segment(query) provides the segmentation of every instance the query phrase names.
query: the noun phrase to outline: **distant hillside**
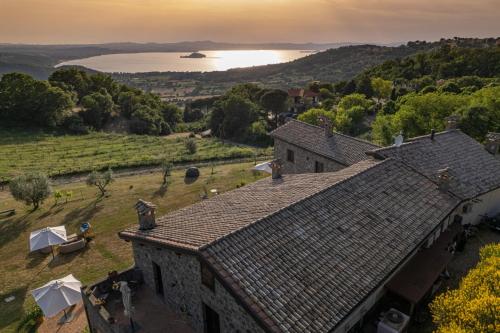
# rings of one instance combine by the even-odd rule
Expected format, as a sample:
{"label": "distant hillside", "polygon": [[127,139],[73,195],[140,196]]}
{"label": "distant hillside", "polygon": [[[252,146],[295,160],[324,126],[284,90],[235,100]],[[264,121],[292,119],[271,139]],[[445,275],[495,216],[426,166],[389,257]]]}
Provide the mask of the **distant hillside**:
{"label": "distant hillside", "polygon": [[46,79],[50,73],[54,71],[53,67],[60,62],[70,60],[108,54],[125,53],[156,52],[193,52],[201,50],[258,49],[278,49],[323,50],[348,45],[350,43],[330,43],[326,44],[310,43],[302,43],[298,44],[290,43],[263,43],[257,44],[235,43],[221,43],[209,41],[193,41],[191,42],[163,43],[116,43],[85,45],[36,45],[14,44],[0,44],[0,74],[7,73],[14,71],[26,73],[40,79]]}

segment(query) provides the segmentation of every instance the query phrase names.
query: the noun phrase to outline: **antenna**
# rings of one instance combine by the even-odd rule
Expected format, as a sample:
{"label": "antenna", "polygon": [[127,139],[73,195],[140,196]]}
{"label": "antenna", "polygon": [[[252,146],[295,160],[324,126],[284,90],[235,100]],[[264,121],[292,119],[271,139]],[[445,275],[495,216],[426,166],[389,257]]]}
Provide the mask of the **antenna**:
{"label": "antenna", "polygon": [[399,147],[403,144],[404,138],[401,132],[400,134],[395,137],[395,141],[394,146]]}

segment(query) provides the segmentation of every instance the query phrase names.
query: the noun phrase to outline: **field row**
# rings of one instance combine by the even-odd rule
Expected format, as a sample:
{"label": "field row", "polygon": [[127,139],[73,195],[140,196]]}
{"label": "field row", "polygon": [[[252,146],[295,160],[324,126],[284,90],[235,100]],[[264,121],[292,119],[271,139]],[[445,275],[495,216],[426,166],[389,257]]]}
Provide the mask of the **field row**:
{"label": "field row", "polygon": [[185,138],[172,138],[101,133],[93,133],[88,135],[72,136],[59,136],[36,133],[0,130],[0,180],[7,180],[23,172],[37,170],[45,172],[51,176],[91,171],[92,169],[117,168],[154,165],[159,164],[161,160],[166,158],[174,163],[204,162],[214,160],[258,157],[272,154],[271,148],[261,149],[235,146],[216,139],[196,139],[197,145],[197,152],[191,155],[185,147]]}

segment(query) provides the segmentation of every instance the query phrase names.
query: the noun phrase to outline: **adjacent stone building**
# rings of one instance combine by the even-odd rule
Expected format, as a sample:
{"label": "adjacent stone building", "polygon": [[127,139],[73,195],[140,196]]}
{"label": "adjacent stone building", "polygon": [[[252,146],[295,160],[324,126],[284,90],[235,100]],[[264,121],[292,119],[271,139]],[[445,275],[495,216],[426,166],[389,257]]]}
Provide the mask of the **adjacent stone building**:
{"label": "adjacent stone building", "polygon": [[296,120],[291,119],[288,122],[274,130],[271,134],[274,140],[274,157],[282,161],[284,173],[310,173],[331,172],[340,170],[346,167],[368,158],[366,152],[380,147],[376,145],[347,135],[334,132],[330,124],[325,122],[324,127],[315,126]]}

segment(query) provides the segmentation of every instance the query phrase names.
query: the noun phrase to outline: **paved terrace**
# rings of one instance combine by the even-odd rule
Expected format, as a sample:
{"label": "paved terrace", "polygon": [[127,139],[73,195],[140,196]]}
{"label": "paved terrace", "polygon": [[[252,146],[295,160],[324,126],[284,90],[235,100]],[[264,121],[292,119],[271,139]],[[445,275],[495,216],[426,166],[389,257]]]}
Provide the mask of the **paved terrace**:
{"label": "paved terrace", "polygon": [[[91,321],[97,324],[95,328],[104,333],[132,333],[129,319],[124,314],[124,310],[120,291],[113,291],[111,287],[114,281],[127,281],[131,284],[132,294],[132,303],[134,307],[133,319],[135,328],[134,332],[161,333],[167,332],[172,333],[193,333],[185,318],[181,318],[177,315],[151,290],[146,285],[142,283],[142,278],[139,271],[132,269],[121,273],[116,276],[101,281],[92,286],[83,288],[83,295],[84,303],[88,316],[95,319]],[[133,285],[138,282],[136,287]],[[103,305],[101,300],[104,299]]]}

